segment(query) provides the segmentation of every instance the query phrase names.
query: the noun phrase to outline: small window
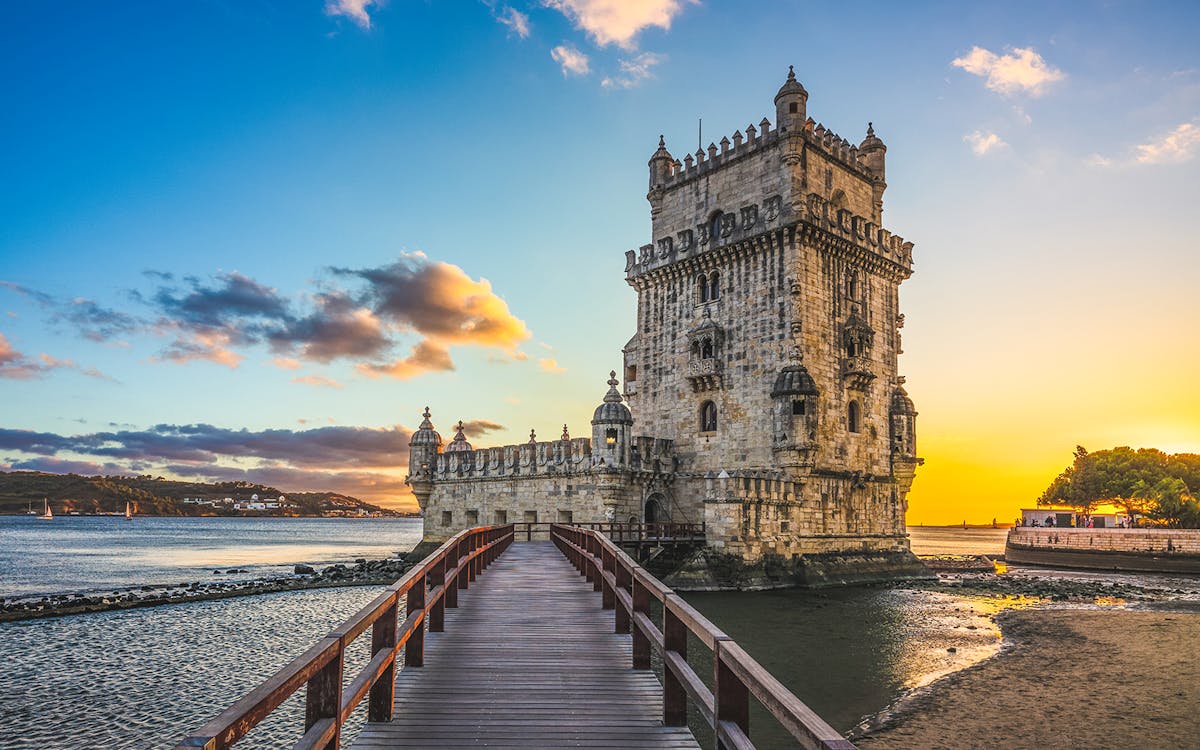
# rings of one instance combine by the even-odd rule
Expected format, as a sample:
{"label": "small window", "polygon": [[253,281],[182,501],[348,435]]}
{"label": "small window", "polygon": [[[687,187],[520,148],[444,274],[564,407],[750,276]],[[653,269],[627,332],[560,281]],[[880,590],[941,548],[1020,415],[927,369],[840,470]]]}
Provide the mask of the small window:
{"label": "small window", "polygon": [[443,511],[441,515],[441,525],[444,527],[448,527],[452,525],[452,511]]}
{"label": "small window", "polygon": [[701,352],[701,359],[710,359],[714,358],[714,348],[712,339],[707,337],[702,341]]}
{"label": "small window", "polygon": [[506,510],[496,510],[494,513],[494,525],[506,525],[508,522],[508,515]]}
{"label": "small window", "polygon": [[719,299],[720,292],[719,281],[719,277],[717,272],[713,272],[709,279],[709,287],[708,298],[710,301]]}
{"label": "small window", "polygon": [[573,511],[569,510],[560,510],[558,512],[558,523],[563,524],[573,524]]}
{"label": "small window", "polygon": [[706,274],[700,274],[697,278],[697,297],[699,303],[706,303],[709,299],[709,287]]}
{"label": "small window", "polygon": [[781,532],[786,533],[790,531],[790,522],[785,520],[780,522],[780,528]]}
{"label": "small window", "polygon": [[468,527],[472,528],[479,525],[479,511],[474,509],[466,511],[466,523]]}
{"label": "small window", "polygon": [[793,102],[789,104],[789,113],[794,114],[798,112],[798,103]]}
{"label": "small window", "polygon": [[610,446],[610,447],[615,445],[617,441],[618,435],[618,430],[610,428],[606,430],[606,435],[605,439],[606,445]]}
{"label": "small window", "polygon": [[711,401],[706,401],[701,405],[700,414],[700,430],[703,432],[715,432],[717,429],[717,410],[715,404]]}
{"label": "small window", "polygon": [[858,295],[858,276],[856,271],[851,270],[847,273],[846,284],[846,296],[852,300],[857,299]]}
{"label": "small window", "polygon": [[637,365],[627,365],[626,368],[625,379],[627,383],[632,382],[636,382],[637,378]]}
{"label": "small window", "polygon": [[721,221],[722,213],[718,211],[712,214],[710,218],[710,233],[714,243],[721,235]]}
{"label": "small window", "polygon": [[792,415],[805,415],[805,400],[803,399],[792,400]]}
{"label": "small window", "polygon": [[537,511],[535,510],[528,510],[524,512],[524,523],[538,523]]}
{"label": "small window", "polygon": [[848,404],[847,417],[847,423],[849,432],[854,433],[860,432],[861,428],[861,418],[860,407],[857,401],[853,400]]}

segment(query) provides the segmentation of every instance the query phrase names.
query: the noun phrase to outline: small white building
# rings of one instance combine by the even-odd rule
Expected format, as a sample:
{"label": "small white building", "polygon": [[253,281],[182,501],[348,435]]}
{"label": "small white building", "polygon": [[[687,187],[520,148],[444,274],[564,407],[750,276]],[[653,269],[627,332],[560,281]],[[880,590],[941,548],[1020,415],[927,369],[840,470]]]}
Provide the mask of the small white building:
{"label": "small white building", "polygon": [[1093,513],[1086,517],[1073,508],[1041,507],[1043,508],[1021,508],[1020,525],[1025,527],[1090,528],[1128,528],[1128,515],[1124,513]]}

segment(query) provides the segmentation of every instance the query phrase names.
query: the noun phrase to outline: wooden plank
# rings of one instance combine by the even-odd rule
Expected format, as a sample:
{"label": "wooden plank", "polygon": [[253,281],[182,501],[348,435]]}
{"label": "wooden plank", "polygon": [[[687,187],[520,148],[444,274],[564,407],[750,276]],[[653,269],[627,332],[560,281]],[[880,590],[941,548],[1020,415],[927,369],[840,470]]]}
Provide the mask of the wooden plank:
{"label": "wooden plank", "polygon": [[[459,592],[459,608],[446,611],[445,631],[425,633],[424,668],[400,670],[396,678],[393,718],[390,722],[368,722],[353,745],[358,750],[380,750],[384,748],[457,748],[480,747],[523,748],[608,747],[691,750],[699,747],[686,727],[666,727],[662,720],[662,688],[651,670],[631,670],[632,650],[630,635],[613,634],[613,614],[552,543],[538,541],[512,545],[479,576],[478,582]],[[621,603],[630,606],[628,593]]]}

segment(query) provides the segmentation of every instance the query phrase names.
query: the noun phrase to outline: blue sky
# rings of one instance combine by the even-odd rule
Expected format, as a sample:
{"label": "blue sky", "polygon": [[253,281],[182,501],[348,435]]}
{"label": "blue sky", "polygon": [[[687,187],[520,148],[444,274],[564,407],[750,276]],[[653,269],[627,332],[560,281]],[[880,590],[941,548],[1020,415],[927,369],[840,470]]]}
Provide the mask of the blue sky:
{"label": "blue sky", "polygon": [[[1200,270],[1191,228],[1200,143],[1200,9],[1184,3],[861,3],[847,10],[826,4],[586,0],[502,3],[215,0],[185,4],[26,3],[7,9],[0,44],[6,104],[0,123],[0,336],[0,464],[173,472],[202,477],[249,476],[403,499],[390,459],[428,402],[444,435],[456,419],[477,420],[480,445],[557,434],[565,420],[580,435],[633,328],[634,295],[623,282],[623,251],[647,242],[646,162],[661,132],[677,157],[696,148],[697,119],[703,117],[705,145],[764,117],[790,63],[810,93],[809,114],[853,142],[871,120],[889,147],[885,225],[916,243],[916,274],[902,289],[908,386],[920,412],[918,444],[928,461],[913,490],[910,521],[1007,517],[1068,463],[1073,446],[1140,445],[1200,452],[1196,291]],[[211,425],[206,451],[181,460],[162,445],[182,442],[179,425]],[[349,463],[321,462],[297,448],[343,439],[364,447]],[[442,318],[386,300],[417,285]]]}

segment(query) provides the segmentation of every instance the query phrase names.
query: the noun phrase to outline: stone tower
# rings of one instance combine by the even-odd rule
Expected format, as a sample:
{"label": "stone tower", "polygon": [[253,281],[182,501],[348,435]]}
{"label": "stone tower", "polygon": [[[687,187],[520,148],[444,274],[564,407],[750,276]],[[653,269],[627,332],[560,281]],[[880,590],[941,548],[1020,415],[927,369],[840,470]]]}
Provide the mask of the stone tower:
{"label": "stone tower", "polygon": [[900,339],[899,285],[912,274],[912,244],[882,228],[886,147],[869,124],[864,141],[854,146],[808,116],[808,93],[790,71],[774,99],[776,128],[766,118],[678,161],[661,138],[648,166],[652,242],[626,254],[626,281],[638,292],[637,330],[624,349],[625,395],[638,433],[672,440],[677,461],[671,504],[672,521],[707,522],[710,545],[742,557],[853,552],[901,553],[908,550],[904,514],[916,466],[914,409],[898,374]]}

